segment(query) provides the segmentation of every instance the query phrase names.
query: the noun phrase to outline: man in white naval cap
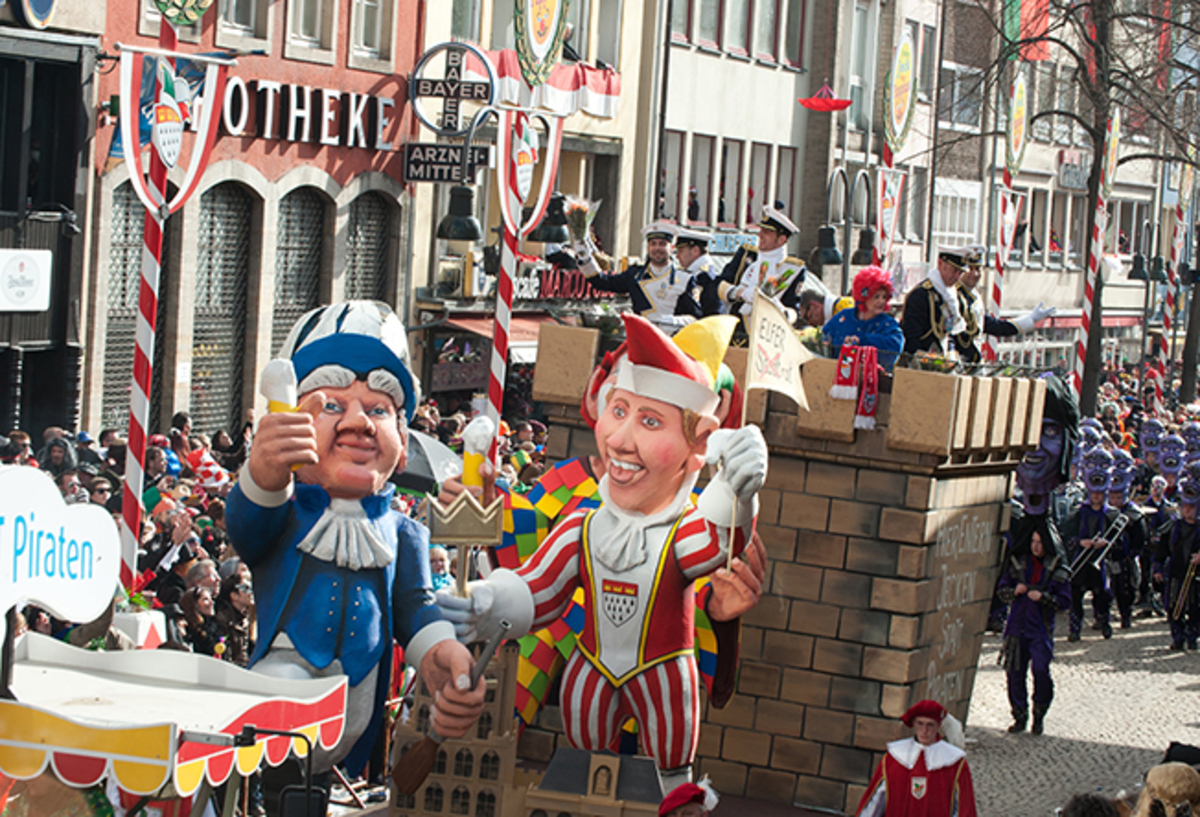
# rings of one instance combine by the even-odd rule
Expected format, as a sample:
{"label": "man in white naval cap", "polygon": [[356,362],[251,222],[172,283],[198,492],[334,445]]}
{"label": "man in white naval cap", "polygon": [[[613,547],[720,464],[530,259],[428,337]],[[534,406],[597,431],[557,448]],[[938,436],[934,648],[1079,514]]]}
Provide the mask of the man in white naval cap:
{"label": "man in white naval cap", "polygon": [[469,688],[472,658],[434,604],[428,554],[428,530],[391,507],[390,475],[406,466],[407,425],[419,400],[419,384],[409,369],[406,329],[386,303],[353,301],[318,308],[300,317],[262,381],[273,412],[261,418],[249,457],[227,502],[226,523],[230,541],[256,577],[259,639],[249,666],[261,674],[298,679],[346,674],[350,682],[342,741],[329,753],[317,753],[316,770],[323,773],[342,760],[353,778],[366,763],[374,745],[389,684],[393,639],[406,648],[405,658],[440,697],[433,724],[440,736],[455,737],[465,734],[483,709],[485,683]]}
{"label": "man in white naval cap", "polygon": [[711,276],[715,270],[716,264],[709,254],[709,246],[712,237],[711,233],[701,231],[681,226],[676,229],[675,246],[676,257],[686,272],[694,276],[699,275]]}
{"label": "man in white naval cap", "polygon": [[573,247],[581,268],[593,288],[603,291],[626,294],[630,297],[632,311],[652,322],[666,333],[671,334],[701,316],[693,275],[680,268],[671,260],[671,247],[677,231],[673,224],[653,223],[645,227],[642,232],[646,245],[647,263],[630,265],[624,272],[606,274],[601,272],[592,257],[586,242],[575,241]]}
{"label": "man in white naval cap", "polygon": [[969,245],[959,248],[948,248],[941,251],[949,256],[958,256],[962,271],[957,287],[959,310],[966,325],[964,331],[955,337],[956,346],[963,360],[970,363],[978,362],[983,357],[976,341],[981,333],[997,337],[1011,337],[1032,331],[1039,321],[1056,314],[1056,307],[1045,307],[1042,301],[1031,311],[1011,319],[1001,319],[986,313],[982,294],[976,291],[982,275],[982,268],[987,250],[981,245]]}
{"label": "man in white naval cap", "polygon": [[755,290],[760,290],[780,303],[794,320],[799,305],[801,288],[805,278],[805,265],[801,259],[787,255],[787,241],[800,230],[783,212],[769,205],[764,205],[760,221],[758,247],[748,243],[739,249],[717,277],[706,282],[701,306],[705,315],[726,313],[748,316],[752,308]]}

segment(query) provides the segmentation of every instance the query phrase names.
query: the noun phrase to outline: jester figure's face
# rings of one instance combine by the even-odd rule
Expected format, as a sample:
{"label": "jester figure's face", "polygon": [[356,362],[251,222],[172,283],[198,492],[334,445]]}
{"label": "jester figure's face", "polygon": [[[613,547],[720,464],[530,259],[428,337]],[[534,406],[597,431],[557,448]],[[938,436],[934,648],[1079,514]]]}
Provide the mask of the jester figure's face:
{"label": "jester figure's face", "polygon": [[1159,447],[1158,457],[1162,473],[1169,475],[1177,475],[1182,467],[1186,450],[1186,443],[1180,435],[1171,434],[1162,438]]}
{"label": "jester figure's face", "polygon": [[1032,513],[1043,513],[1048,502],[1048,496],[1062,480],[1060,472],[1065,443],[1063,426],[1053,420],[1045,419],[1042,425],[1042,432],[1038,448],[1026,454],[1016,471],[1018,484],[1025,495],[1027,509]]}

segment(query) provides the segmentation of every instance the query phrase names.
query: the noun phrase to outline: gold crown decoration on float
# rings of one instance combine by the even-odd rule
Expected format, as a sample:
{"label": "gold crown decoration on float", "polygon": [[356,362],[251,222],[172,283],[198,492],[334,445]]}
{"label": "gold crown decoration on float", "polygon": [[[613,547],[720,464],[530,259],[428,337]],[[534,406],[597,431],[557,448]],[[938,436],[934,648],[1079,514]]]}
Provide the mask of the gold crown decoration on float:
{"label": "gold crown decoration on float", "polygon": [[458,545],[497,545],[501,543],[503,530],[503,496],[498,496],[486,509],[474,495],[464,490],[447,505],[442,505],[435,497],[429,496],[429,514],[428,519],[431,541],[441,544]]}

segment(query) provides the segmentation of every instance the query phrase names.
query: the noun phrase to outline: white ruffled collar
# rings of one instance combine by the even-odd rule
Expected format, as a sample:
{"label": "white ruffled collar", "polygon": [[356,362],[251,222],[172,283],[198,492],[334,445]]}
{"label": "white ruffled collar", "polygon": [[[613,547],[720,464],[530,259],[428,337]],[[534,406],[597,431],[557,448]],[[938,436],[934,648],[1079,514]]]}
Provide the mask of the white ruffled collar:
{"label": "white ruffled collar", "polygon": [[928,771],[933,771],[953,765],[965,756],[964,751],[944,740],[940,740],[932,745],[924,746],[912,738],[890,742],[887,747],[888,753],[898,762],[907,769],[913,769],[923,750],[925,755],[925,766]]}
{"label": "white ruffled collar", "polygon": [[332,498],[329,505],[316,523],[296,546],[299,550],[321,561],[330,562],[351,570],[380,569],[392,563],[396,554],[393,546],[384,539],[368,515],[361,500]]}
{"label": "white ruffled collar", "polygon": [[609,490],[609,478],[606,473],[599,481],[598,489],[603,503],[593,519],[593,530],[596,535],[589,535],[591,554],[604,565],[615,572],[621,572],[632,569],[643,563],[647,557],[646,533],[649,529],[672,522],[688,507],[692,490],[698,477],[698,472],[686,477],[672,500],[665,509],[649,515],[624,510],[613,503]]}

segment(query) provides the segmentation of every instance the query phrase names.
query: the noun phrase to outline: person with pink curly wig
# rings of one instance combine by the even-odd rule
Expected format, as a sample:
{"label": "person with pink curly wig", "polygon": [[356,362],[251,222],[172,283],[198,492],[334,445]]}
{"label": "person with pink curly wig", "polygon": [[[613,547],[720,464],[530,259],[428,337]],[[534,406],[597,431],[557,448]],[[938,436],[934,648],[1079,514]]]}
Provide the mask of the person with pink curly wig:
{"label": "person with pink curly wig", "polygon": [[826,323],[822,330],[824,336],[832,345],[835,358],[843,345],[870,346],[878,350],[879,365],[890,372],[904,345],[904,336],[899,322],[886,312],[894,291],[889,273],[877,266],[869,266],[860,270],[854,278],[852,291],[855,307],[841,310]]}

